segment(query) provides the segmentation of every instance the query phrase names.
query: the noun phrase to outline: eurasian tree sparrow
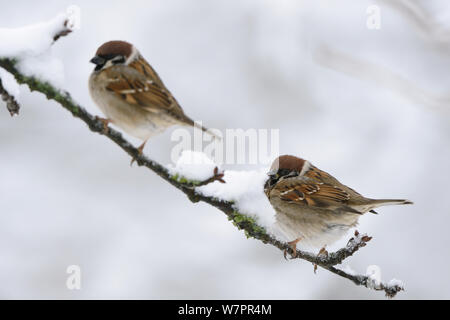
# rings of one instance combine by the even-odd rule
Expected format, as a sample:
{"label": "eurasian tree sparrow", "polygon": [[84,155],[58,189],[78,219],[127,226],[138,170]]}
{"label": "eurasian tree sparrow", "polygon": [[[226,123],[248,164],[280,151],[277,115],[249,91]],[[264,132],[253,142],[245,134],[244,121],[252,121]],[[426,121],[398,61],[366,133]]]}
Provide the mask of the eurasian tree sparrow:
{"label": "eurasian tree sparrow", "polygon": [[195,126],[214,136],[208,129],[201,127],[185,114],[181,107],[154,70],[133,45],[124,41],[109,41],[99,47],[94,58],[89,61],[96,65],[89,79],[89,91],[94,101],[105,115],[107,119],[100,119],[104,124],[106,131],[108,123],[113,123],[129,134],[144,141],[138,149],[141,154],[148,139],[153,136],[160,133],[170,126],[179,125]]}
{"label": "eurasian tree sparrow", "polygon": [[333,243],[344,235],[351,228],[357,225],[358,217],[367,212],[377,213],[373,209],[387,205],[412,204],[410,200],[383,199],[377,200],[366,198],[350,188],[342,184],[332,176],[312,165],[309,161],[289,155],[282,155],[274,161],[269,172],[269,177],[264,186],[265,193],[276,212],[276,224],[284,235],[292,241],[288,242],[294,251],[299,240],[311,246],[320,248]]}

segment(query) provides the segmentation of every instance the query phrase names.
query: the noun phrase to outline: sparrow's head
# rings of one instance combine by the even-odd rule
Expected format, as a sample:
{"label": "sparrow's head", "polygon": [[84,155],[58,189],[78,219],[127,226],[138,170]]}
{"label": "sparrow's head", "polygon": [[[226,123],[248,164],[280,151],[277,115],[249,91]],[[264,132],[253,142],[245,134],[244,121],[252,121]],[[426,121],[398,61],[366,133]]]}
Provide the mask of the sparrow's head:
{"label": "sparrow's head", "polygon": [[305,164],[305,160],[294,156],[288,155],[283,155],[274,160],[270,169],[268,173],[269,176],[276,176],[281,177],[295,174],[296,175],[300,174]]}
{"label": "sparrow's head", "polygon": [[90,62],[96,64],[95,71],[99,71],[107,68],[114,65],[128,65],[137,55],[137,51],[133,45],[127,42],[123,41],[109,41],[100,46],[97,51],[95,57],[90,60]]}
{"label": "sparrow's head", "polygon": [[274,160],[268,174],[269,177],[265,184],[265,191],[267,195],[270,190],[279,180],[283,178],[296,176],[300,175],[305,165],[306,160],[293,156],[287,155],[283,155]]}

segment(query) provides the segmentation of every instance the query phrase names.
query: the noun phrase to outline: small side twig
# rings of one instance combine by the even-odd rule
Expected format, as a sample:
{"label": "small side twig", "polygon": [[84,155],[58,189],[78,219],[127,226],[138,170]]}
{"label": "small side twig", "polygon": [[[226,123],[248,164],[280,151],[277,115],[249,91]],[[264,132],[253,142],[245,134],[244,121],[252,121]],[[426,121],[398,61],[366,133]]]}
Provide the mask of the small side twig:
{"label": "small side twig", "polygon": [[73,31],[73,27],[70,25],[70,21],[68,20],[69,19],[65,20],[61,29],[57,31],[53,37],[53,41],[55,42],[60,38],[66,36],[72,32]]}
{"label": "small side twig", "polygon": [[11,116],[17,115],[19,114],[20,106],[15,97],[8,92],[3,86],[2,80],[0,77],[0,94],[1,98],[6,104],[8,111],[9,111]]}
{"label": "small side twig", "polygon": [[213,172],[213,176],[212,176],[209,178],[196,184],[195,183],[195,187],[203,186],[211,183],[215,181],[219,181],[221,183],[225,183],[227,182],[223,179],[224,177],[224,172],[219,172],[219,171],[218,167],[215,167]]}
{"label": "small side twig", "polygon": [[320,255],[316,258],[324,264],[332,266],[343,263],[342,262],[346,259],[351,256],[355,253],[361,248],[365,246],[372,238],[366,234],[361,234],[356,230],[354,236],[349,240],[345,248],[343,248],[333,253],[330,253],[326,256]]}

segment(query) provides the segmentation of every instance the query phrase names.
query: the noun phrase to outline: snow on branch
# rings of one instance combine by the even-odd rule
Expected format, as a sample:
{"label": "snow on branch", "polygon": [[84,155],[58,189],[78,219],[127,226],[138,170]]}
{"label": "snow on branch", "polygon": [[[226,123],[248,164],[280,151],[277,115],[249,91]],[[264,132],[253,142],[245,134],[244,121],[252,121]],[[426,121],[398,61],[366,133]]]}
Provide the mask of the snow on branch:
{"label": "snow on branch", "polygon": [[[395,279],[393,279],[386,283],[381,280],[381,270],[378,266],[374,265],[368,266],[365,276],[357,275],[357,273],[347,265],[342,269],[336,269],[350,275],[357,277],[359,281],[363,282],[366,287],[376,290],[381,290],[385,291],[387,297],[392,298],[400,291],[404,290],[404,285],[402,281]],[[345,277],[347,276],[343,275]]]}
{"label": "snow on branch", "polygon": [[54,43],[62,37],[67,35],[79,27],[79,8],[75,6],[71,6],[66,11],[47,21],[19,28],[0,28],[0,57],[14,60],[16,68],[24,75],[29,75],[41,80],[60,86],[63,84],[63,65],[61,61],[53,56],[51,48]]}
{"label": "snow on branch", "polygon": [[78,28],[79,15],[79,8],[77,11],[76,7],[69,7],[66,11],[47,21],[19,28],[0,28],[0,56],[6,56],[19,58],[23,58],[29,56],[36,56],[48,51],[53,43],[63,36],[67,35],[77,28]]}
{"label": "snow on branch", "polygon": [[14,80],[13,76],[8,73],[0,68],[0,95],[1,99],[5,102],[8,110],[12,116],[17,115],[19,112],[20,106],[17,100],[19,93],[19,86],[15,80]]}
{"label": "snow on branch", "polygon": [[[335,268],[365,245],[371,238],[363,234],[356,233],[346,246],[336,252],[324,255],[316,255],[298,249],[295,255],[290,245],[275,236],[270,227],[273,216],[272,209],[263,192],[263,185],[266,178],[265,172],[249,171],[229,171],[221,172],[218,166],[211,161],[204,159],[198,173],[191,175],[195,170],[186,167],[186,158],[198,157],[202,161],[203,154],[191,155],[184,153],[175,167],[166,167],[142,154],[117,131],[111,128],[104,130],[104,125],[101,121],[72,99],[70,94],[54,86],[51,81],[40,73],[40,69],[24,68],[23,61],[32,57],[37,64],[45,63],[52,44],[61,37],[70,33],[73,29],[70,18],[67,14],[63,14],[45,23],[8,31],[12,34],[5,33],[5,29],[0,29],[0,67],[12,74],[18,83],[27,85],[31,91],[37,91],[45,95],[47,99],[55,101],[77,118],[84,122],[90,130],[106,137],[112,141],[125,152],[135,159],[137,164],[151,170],[187,196],[191,202],[204,202],[222,211],[237,228],[245,231],[246,236],[271,245],[294,256],[298,259],[302,259],[351,281],[358,285],[385,292],[387,296],[392,297],[404,288],[398,281],[394,280],[387,284],[380,282],[374,282],[370,275],[361,275]],[[27,42],[29,37],[45,39],[44,43],[31,45]],[[22,35],[18,38],[12,37],[11,34]]]}

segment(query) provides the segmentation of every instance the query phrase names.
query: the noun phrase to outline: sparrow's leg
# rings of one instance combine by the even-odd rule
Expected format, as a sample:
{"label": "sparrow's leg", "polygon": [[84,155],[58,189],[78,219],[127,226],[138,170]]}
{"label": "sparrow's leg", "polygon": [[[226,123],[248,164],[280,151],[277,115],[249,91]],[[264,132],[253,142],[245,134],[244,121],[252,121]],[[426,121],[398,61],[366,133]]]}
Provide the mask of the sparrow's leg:
{"label": "sparrow's leg", "polygon": [[146,144],[147,140],[146,140],[138,147],[139,154],[140,156],[143,152],[143,150]]}
{"label": "sparrow's leg", "polygon": [[326,245],[320,249],[318,254],[317,257],[321,256],[322,255],[326,255],[324,256],[328,257],[328,251],[326,249]]}
{"label": "sparrow's leg", "polygon": [[[146,142],[149,140],[145,140],[137,149],[138,150],[138,154],[139,156],[143,154],[143,150],[146,144]],[[137,160],[133,157],[131,161],[130,166],[134,165],[132,164]]]}
{"label": "sparrow's leg", "polygon": [[[296,246],[298,242],[302,240],[302,237],[300,237],[292,241],[286,243],[289,245],[293,252],[291,259],[295,258],[297,255],[297,251]],[[284,257],[287,261],[287,251],[285,248],[284,253]]]}
{"label": "sparrow's leg", "polygon": [[[317,253],[317,258],[318,258],[323,255],[327,257],[328,257],[328,251],[326,249],[326,245],[320,249],[318,255]],[[317,269],[317,264],[314,264],[314,273],[316,273]]]}
{"label": "sparrow's leg", "polygon": [[103,126],[103,134],[106,134],[108,131],[108,127],[109,123],[112,123],[112,120],[105,118],[103,118],[96,116],[95,119],[101,122],[102,122]]}

